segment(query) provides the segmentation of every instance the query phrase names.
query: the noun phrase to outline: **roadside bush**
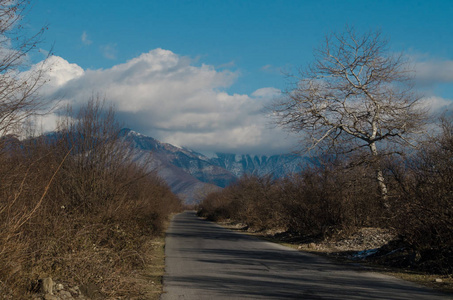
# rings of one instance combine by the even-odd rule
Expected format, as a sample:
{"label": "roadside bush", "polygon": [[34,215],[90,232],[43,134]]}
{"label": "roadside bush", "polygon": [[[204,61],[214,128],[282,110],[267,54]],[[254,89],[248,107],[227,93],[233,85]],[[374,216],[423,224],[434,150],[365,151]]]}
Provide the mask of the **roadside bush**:
{"label": "roadside bush", "polygon": [[257,176],[245,176],[222,191],[209,194],[204,200],[199,208],[199,215],[214,221],[219,221],[228,219],[245,224],[255,230],[264,230],[268,229],[281,228],[284,224],[281,213],[279,195],[277,186],[270,176],[259,177]]}
{"label": "roadside bush", "polygon": [[234,216],[230,210],[231,199],[229,199],[226,191],[222,192],[216,191],[218,192],[213,192],[208,194],[204,199],[202,203],[198,209],[198,215],[202,217],[206,218],[211,221],[217,222],[218,221],[223,221],[230,218]]}
{"label": "roadside bush", "polygon": [[453,124],[451,119],[443,119],[441,125],[441,131],[439,135],[431,138],[425,142],[415,156],[407,162],[407,167],[398,169],[394,166],[394,175],[400,184],[401,195],[399,201],[398,212],[395,225],[404,239],[417,253],[415,259],[418,266],[431,271],[453,273]]}
{"label": "roadside bush", "polygon": [[309,167],[300,173],[280,181],[284,212],[287,222],[287,230],[293,234],[326,237],[337,233],[347,234],[358,227],[373,225],[378,222],[382,213],[379,207],[379,199],[374,183],[374,178],[369,173],[367,166],[360,166],[348,167],[345,163],[331,162]]}
{"label": "roadside bush", "polygon": [[221,191],[208,195],[200,205],[200,215],[216,220],[230,219],[236,222],[242,223],[255,230],[275,229],[288,231],[292,234],[302,235],[325,236],[340,232],[346,233],[360,226],[369,226],[379,222],[383,214],[379,204],[377,190],[369,187],[374,187],[373,174],[369,175],[369,170],[363,166],[356,166],[352,168],[347,168],[343,165],[330,164],[306,167],[302,173],[286,178],[272,181],[271,177],[245,176],[237,182]]}
{"label": "roadside bush", "polygon": [[0,184],[0,295],[13,295],[17,299],[23,299],[32,282],[49,275],[54,279],[82,286],[93,282],[105,296],[112,297],[140,295],[140,291],[133,279],[137,272],[153,259],[147,255],[150,239],[161,234],[167,217],[181,208],[181,202],[155,172],[149,172],[146,165],[136,165],[127,146],[127,140],[119,134],[119,126],[115,119],[113,110],[106,111],[100,99],[91,99],[78,115],[68,117],[57,134],[20,141],[11,137],[1,145]]}

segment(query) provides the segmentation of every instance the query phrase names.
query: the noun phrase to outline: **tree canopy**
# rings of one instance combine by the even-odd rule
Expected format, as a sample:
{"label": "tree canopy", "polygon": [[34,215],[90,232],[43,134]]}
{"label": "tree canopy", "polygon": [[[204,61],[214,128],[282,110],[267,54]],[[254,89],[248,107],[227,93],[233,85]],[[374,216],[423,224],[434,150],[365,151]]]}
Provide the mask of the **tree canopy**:
{"label": "tree canopy", "polygon": [[[408,63],[402,55],[395,55],[389,51],[387,42],[378,31],[359,34],[352,28],[346,28],[345,32],[327,36],[323,45],[314,51],[314,61],[307,68],[300,70],[296,83],[273,105],[274,115],[278,124],[291,131],[303,133],[303,147],[307,151],[317,148],[344,153],[352,152],[361,148],[368,148],[372,158],[389,152],[382,148],[378,149],[377,145],[411,144],[411,139],[423,126],[426,112],[420,104],[420,99],[413,90],[412,79],[413,74]],[[387,192],[382,174],[379,168],[377,177],[382,195],[386,197]]]}
{"label": "tree canopy", "polygon": [[371,145],[383,140],[400,143],[408,143],[412,134],[419,131],[425,112],[419,105],[420,98],[412,91],[411,79],[412,73],[408,64],[401,55],[392,55],[387,48],[387,41],[383,39],[379,32],[370,32],[359,36],[353,29],[348,28],[344,33],[327,36],[324,45],[314,51],[314,62],[305,69],[301,70],[295,86],[288,90],[283,98],[275,103],[274,110],[278,124],[292,131],[303,132],[306,136],[305,145],[308,150],[320,146],[334,146],[341,142],[343,148],[347,142],[348,150]]}

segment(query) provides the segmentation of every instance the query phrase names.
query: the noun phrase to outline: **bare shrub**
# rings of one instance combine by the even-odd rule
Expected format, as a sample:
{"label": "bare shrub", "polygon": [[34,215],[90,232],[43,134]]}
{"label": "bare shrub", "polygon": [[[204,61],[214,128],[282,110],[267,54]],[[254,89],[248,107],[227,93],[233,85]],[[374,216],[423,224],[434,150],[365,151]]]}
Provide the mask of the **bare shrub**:
{"label": "bare shrub", "polygon": [[[63,161],[53,163],[48,159],[52,154],[48,149],[44,149],[41,144],[33,144],[34,149],[40,149],[38,156],[38,151],[30,151],[30,145],[20,144],[18,140],[11,140],[3,145],[10,149],[2,158],[3,159],[0,169],[2,180],[0,186],[0,266],[0,279],[5,286],[24,287],[24,269],[30,258],[30,250],[34,248],[31,244],[29,227],[35,225],[34,221],[45,205],[45,196],[50,187],[58,169]],[[37,236],[38,241],[41,236]]]}
{"label": "bare shrub", "polygon": [[229,196],[229,192],[225,191],[218,191],[210,193],[205,197],[203,201],[199,206],[198,211],[198,215],[212,221],[222,221],[231,218],[235,218],[234,211],[230,211],[231,203],[231,199],[227,196]]}
{"label": "bare shrub", "polygon": [[369,226],[382,223],[384,209],[380,204],[378,190],[369,187],[374,185],[374,176],[368,172],[373,166],[364,165],[345,167],[345,163],[340,163],[336,161],[328,161],[324,163],[305,168],[301,173],[279,180],[273,180],[269,177],[245,176],[237,182],[221,191],[208,195],[200,205],[200,214],[214,220],[230,219],[244,224],[256,230],[274,229],[285,230],[292,234],[324,237],[341,232],[345,234],[361,226]]}
{"label": "bare shrub", "polygon": [[415,263],[420,267],[433,272],[453,272],[453,147],[453,121],[445,118],[441,122],[441,133],[427,140],[419,151],[407,162],[405,167],[400,164],[393,167],[394,178],[398,182],[401,191],[395,225],[404,239],[418,254]]}
{"label": "bare shrub", "polygon": [[4,162],[0,168],[0,176],[5,180],[0,183],[0,250],[2,254],[0,261],[0,278],[5,290],[9,288],[16,297],[23,298],[30,281],[46,276],[80,285],[90,282],[96,284],[104,295],[112,297],[140,295],[140,291],[133,281],[127,279],[151,261],[147,254],[150,238],[162,233],[163,225],[168,215],[180,209],[180,201],[154,172],[148,172],[145,165],[137,165],[133,160],[125,139],[119,135],[119,127],[115,120],[113,110],[104,109],[103,102],[98,99],[91,99],[83,109],[59,132],[51,136],[36,138],[21,142],[12,138],[5,149]]}

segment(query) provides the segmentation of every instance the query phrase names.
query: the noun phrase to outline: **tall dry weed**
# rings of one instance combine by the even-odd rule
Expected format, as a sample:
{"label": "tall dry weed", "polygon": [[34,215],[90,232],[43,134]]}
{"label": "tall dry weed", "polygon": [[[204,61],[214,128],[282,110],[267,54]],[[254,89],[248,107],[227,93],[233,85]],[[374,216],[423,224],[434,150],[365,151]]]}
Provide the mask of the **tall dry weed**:
{"label": "tall dry weed", "polygon": [[181,208],[180,201],[154,172],[149,172],[146,165],[136,164],[119,132],[113,110],[105,109],[100,99],[92,99],[76,117],[70,117],[75,121],[52,136],[35,138],[26,141],[10,140],[2,145],[0,172],[0,227],[0,294],[10,294],[23,299],[32,283],[39,278],[50,276],[57,280],[82,286],[89,283],[95,284],[103,295],[110,297],[130,297],[139,295],[140,291],[128,277],[136,276],[137,272],[150,262],[147,246],[153,237],[162,233],[163,224],[169,214]]}

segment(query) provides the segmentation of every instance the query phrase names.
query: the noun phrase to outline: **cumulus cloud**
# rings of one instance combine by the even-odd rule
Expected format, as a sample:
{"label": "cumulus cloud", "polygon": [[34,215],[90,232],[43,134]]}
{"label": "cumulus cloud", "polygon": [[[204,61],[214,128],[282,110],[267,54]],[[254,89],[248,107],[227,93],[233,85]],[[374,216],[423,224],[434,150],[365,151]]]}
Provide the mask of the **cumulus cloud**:
{"label": "cumulus cloud", "polygon": [[224,69],[219,70],[212,66],[204,64],[194,66],[194,62],[189,58],[180,56],[168,50],[156,49],[108,69],[92,70],[84,70],[77,65],[68,62],[60,57],[52,57],[49,61],[53,66],[49,74],[49,84],[43,91],[44,96],[70,102],[75,109],[86,102],[94,92],[105,96],[107,101],[115,106],[119,119],[132,129],[160,140],[182,146],[186,146],[202,152],[224,152],[269,154],[290,151],[292,143],[280,129],[268,127],[270,120],[263,114],[263,109],[273,98],[278,97],[280,90],[273,88],[261,88],[250,95],[228,93],[227,88],[236,81],[239,73]]}
{"label": "cumulus cloud", "polygon": [[50,56],[48,59],[33,66],[32,71],[36,69],[42,69],[47,70],[46,75],[48,82],[44,87],[46,94],[50,94],[58,89],[69,81],[80,77],[84,75],[84,71],[81,67],[76,64],[72,64],[60,57],[56,56]]}

